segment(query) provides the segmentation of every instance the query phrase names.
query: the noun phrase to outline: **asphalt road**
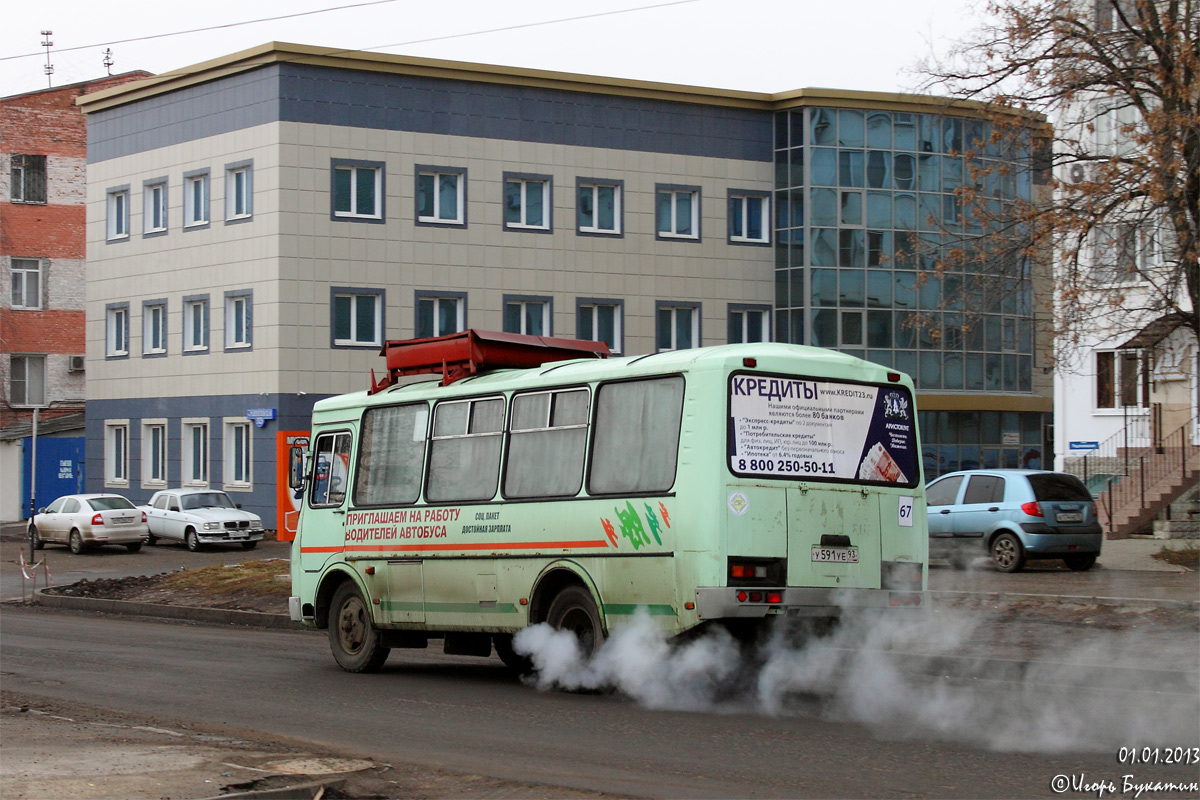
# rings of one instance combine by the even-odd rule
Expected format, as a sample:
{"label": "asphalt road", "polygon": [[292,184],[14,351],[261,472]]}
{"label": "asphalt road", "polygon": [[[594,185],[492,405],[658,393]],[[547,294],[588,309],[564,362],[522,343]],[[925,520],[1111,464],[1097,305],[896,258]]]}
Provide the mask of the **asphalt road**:
{"label": "asphalt road", "polygon": [[[1062,752],[993,752],[985,747],[956,741],[977,738],[965,728],[939,728],[938,722],[885,714],[869,723],[842,720],[816,693],[769,715],[737,703],[694,711],[653,709],[620,696],[539,691],[518,681],[496,661],[450,657],[431,651],[400,653],[377,676],[349,675],[333,666],[321,638],[308,634],[173,624],[159,621],[5,608],[2,670],[6,692],[190,721],[195,724],[300,740],[361,757],[536,783],[561,789],[658,797],[842,797],[921,795],[931,797],[1028,797],[1049,795],[1050,780],[1062,774],[1194,778],[1197,768],[1123,768],[1111,743],[1095,752],[1087,741],[1069,742]],[[885,689],[864,681],[863,700]],[[1041,720],[1029,718],[1031,736]]]}

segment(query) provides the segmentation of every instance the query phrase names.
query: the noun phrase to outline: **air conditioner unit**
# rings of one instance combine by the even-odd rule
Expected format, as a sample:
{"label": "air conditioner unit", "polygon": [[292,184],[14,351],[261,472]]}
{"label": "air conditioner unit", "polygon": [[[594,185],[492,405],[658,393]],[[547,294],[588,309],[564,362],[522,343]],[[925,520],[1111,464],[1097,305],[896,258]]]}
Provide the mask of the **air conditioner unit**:
{"label": "air conditioner unit", "polygon": [[1085,165],[1080,163],[1070,164],[1068,171],[1068,177],[1071,183],[1077,184],[1083,182],[1087,177],[1087,169]]}
{"label": "air conditioner unit", "polygon": [[68,372],[73,373],[84,372],[86,360],[84,355],[70,355],[68,362]]}

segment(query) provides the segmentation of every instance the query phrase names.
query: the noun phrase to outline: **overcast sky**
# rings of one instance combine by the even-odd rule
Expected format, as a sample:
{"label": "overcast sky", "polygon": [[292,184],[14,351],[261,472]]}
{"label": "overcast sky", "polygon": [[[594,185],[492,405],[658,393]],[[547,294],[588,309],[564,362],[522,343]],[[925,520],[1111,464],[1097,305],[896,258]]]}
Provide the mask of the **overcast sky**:
{"label": "overcast sky", "polygon": [[[819,87],[875,91],[915,91],[914,63],[934,50],[940,52],[979,24],[974,12],[981,4],[958,0],[590,0],[586,3],[563,0],[373,0],[209,0],[199,3],[153,3],[111,0],[13,0],[7,4],[0,32],[0,97],[47,88],[42,30],[52,30],[53,85],[64,85],[105,75],[104,50],[111,47],[114,74],[140,69],[160,73],[272,41],[286,42],[760,92]],[[321,10],[328,11],[246,24],[238,23]],[[180,33],[214,26],[227,27],[196,33]]]}

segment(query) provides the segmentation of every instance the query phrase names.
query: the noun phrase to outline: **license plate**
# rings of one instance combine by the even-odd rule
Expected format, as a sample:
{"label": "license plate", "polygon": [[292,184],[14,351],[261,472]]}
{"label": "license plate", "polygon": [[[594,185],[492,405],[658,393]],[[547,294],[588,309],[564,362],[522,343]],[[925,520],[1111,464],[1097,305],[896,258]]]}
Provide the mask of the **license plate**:
{"label": "license plate", "polygon": [[1063,512],[1056,514],[1056,521],[1060,523],[1075,523],[1082,522],[1083,517],[1081,512]]}
{"label": "license plate", "polygon": [[859,561],[857,548],[831,548],[816,546],[811,547],[811,558],[812,562],[857,563]]}

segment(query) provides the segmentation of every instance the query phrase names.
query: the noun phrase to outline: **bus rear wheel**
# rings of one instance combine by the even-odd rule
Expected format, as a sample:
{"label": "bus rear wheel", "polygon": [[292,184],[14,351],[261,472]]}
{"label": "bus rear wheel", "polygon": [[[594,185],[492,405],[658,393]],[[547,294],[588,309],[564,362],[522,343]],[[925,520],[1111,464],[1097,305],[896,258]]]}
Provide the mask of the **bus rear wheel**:
{"label": "bus rear wheel", "polygon": [[591,658],[599,649],[605,639],[605,634],[597,607],[589,592],[585,588],[578,586],[569,586],[558,593],[548,609],[546,621],[555,629],[568,631],[575,635],[585,658]]}
{"label": "bus rear wheel", "polygon": [[370,610],[357,587],[348,581],[339,586],[334,593],[330,610],[328,632],[332,654],[341,668],[352,673],[377,672],[389,656],[390,649],[383,646],[381,636],[371,620]]}

